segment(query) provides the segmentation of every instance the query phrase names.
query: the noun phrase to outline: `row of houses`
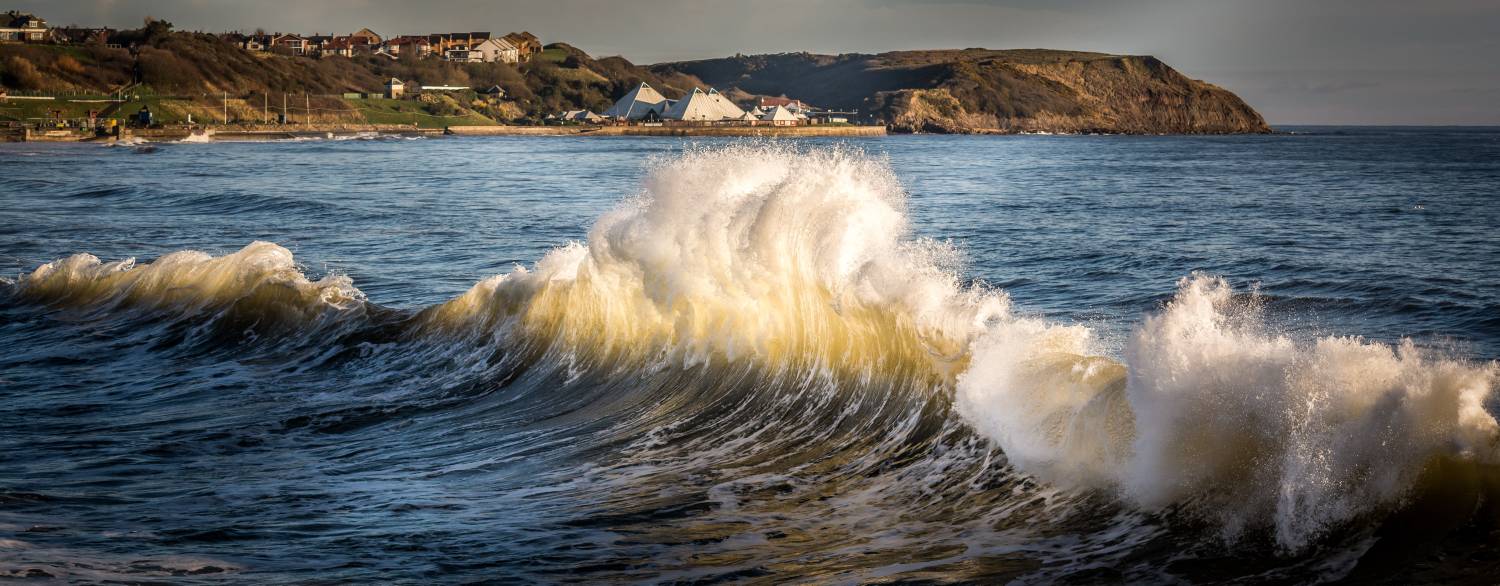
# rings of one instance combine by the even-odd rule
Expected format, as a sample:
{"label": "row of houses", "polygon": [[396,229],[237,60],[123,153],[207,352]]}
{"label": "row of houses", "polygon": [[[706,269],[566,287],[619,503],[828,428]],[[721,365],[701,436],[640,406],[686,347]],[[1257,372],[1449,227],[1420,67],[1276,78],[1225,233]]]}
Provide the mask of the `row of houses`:
{"label": "row of houses", "polygon": [[295,55],[323,57],[373,54],[395,59],[436,57],[451,61],[517,63],[526,61],[542,51],[542,45],[538,37],[528,32],[511,33],[501,36],[494,36],[489,32],[436,33],[425,35],[405,35],[386,39],[369,29],[365,28],[348,35],[303,35],[291,33],[257,34],[225,33],[221,39],[250,51],[282,51]]}
{"label": "row of houses", "polygon": [[[543,50],[539,37],[527,31],[513,32],[498,37],[486,31],[408,35],[386,38],[367,28],[347,35],[304,35],[292,33],[249,33],[232,32],[219,35],[222,40],[253,52],[282,51],[296,55],[319,57],[367,55],[381,55],[392,59],[437,57],[448,61],[517,63],[527,61]],[[29,13],[11,11],[0,14],[0,42],[112,45],[111,39],[118,31],[108,28],[76,27],[49,27],[46,20]]]}
{"label": "row of houses", "polygon": [[679,100],[669,99],[643,81],[601,115],[586,111],[568,111],[554,118],[563,121],[598,123],[608,121],[648,123],[670,121],[704,124],[791,126],[814,122],[847,122],[849,113],[818,111],[796,99],[763,97],[757,105],[746,111],[712,87],[706,91],[696,88]]}

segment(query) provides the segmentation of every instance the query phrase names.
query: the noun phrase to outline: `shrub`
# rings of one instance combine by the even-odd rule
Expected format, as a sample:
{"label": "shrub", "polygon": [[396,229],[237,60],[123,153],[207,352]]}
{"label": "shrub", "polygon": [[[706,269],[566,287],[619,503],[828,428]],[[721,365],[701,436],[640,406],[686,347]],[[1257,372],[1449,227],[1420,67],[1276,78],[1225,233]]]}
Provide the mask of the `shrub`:
{"label": "shrub", "polygon": [[85,69],[83,65],[71,56],[67,55],[60,55],[53,65],[60,71],[75,74],[81,74],[85,73]]}
{"label": "shrub", "polygon": [[44,82],[44,78],[30,61],[19,56],[11,56],[4,62],[4,71],[0,78],[6,86],[17,89],[28,90],[42,89]]}

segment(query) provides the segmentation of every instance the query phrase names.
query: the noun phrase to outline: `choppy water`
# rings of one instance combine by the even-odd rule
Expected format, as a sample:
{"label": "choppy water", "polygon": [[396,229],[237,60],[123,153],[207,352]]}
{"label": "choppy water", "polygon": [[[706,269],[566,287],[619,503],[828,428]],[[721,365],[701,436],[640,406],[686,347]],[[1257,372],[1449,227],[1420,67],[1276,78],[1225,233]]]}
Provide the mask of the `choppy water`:
{"label": "choppy water", "polygon": [[0,575],[170,581],[984,581],[1487,581],[1500,566],[1495,385],[1500,342],[1500,130],[1307,128],[1294,135],[1235,137],[893,137],[845,143],[518,138],[187,144],[150,148],[0,144]]}

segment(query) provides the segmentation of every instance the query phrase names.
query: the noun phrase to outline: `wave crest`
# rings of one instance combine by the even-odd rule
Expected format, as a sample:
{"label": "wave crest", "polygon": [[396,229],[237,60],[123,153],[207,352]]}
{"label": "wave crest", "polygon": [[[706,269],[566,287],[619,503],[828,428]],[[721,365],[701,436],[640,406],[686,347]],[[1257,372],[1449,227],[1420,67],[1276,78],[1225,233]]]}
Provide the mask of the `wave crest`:
{"label": "wave crest", "polygon": [[150,263],[138,265],[133,257],[107,263],[90,254],[78,254],[42,265],[16,282],[14,289],[18,296],[49,305],[99,311],[134,309],[169,309],[182,315],[231,309],[259,318],[277,319],[290,324],[330,311],[338,312],[362,307],[365,297],[346,275],[330,275],[314,282],[297,270],[291,251],[272,243],[256,241],[233,253],[217,257],[199,251],[181,251],[167,254]]}
{"label": "wave crest", "polygon": [[951,268],[958,256],[950,246],[910,238],[903,190],[884,163],[847,150],[800,151],[778,146],[742,146],[694,151],[655,167],[640,194],[599,218],[585,243],[554,249],[533,267],[486,280],[431,314],[446,324],[492,324],[495,316],[517,317],[522,330],[549,340],[565,341],[570,348],[609,352],[668,347],[690,362],[748,356],[778,364],[793,361],[845,368],[961,359],[970,338],[1009,310],[1004,294],[962,285]]}

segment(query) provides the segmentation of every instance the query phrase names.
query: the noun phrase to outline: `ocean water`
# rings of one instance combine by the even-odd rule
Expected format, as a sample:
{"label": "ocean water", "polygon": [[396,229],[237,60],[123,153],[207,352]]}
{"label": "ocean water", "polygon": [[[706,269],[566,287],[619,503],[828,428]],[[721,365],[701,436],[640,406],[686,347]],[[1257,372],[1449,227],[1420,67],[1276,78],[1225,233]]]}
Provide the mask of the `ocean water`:
{"label": "ocean water", "polygon": [[1282,135],[1230,137],[1025,136],[762,141],[625,138],[378,139],[136,146],[0,144],[0,542],[0,576],[167,582],[963,582],[1488,581],[1500,567],[1500,429],[1495,389],[1500,382],[1500,129],[1304,127]]}

